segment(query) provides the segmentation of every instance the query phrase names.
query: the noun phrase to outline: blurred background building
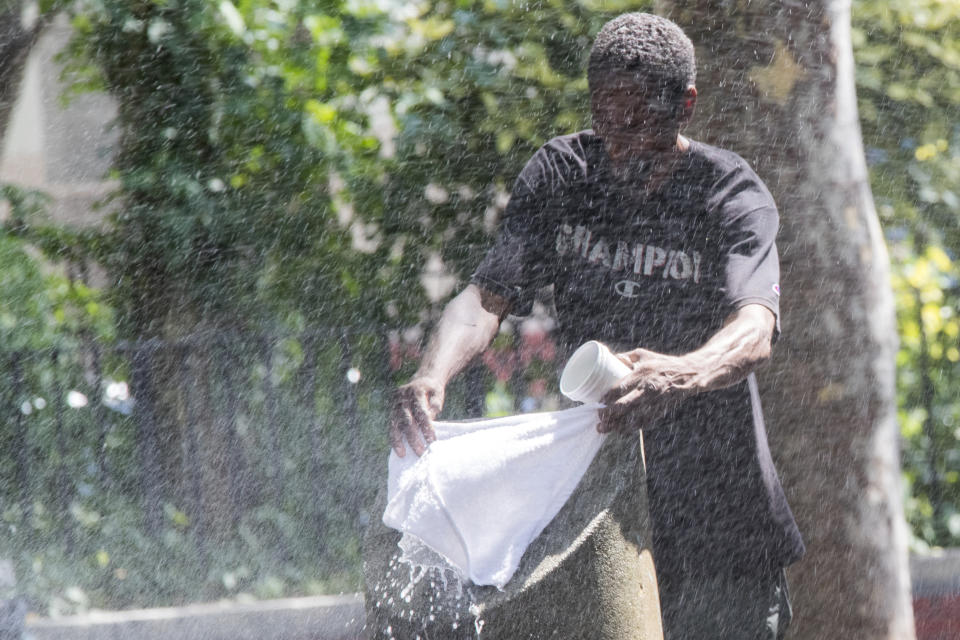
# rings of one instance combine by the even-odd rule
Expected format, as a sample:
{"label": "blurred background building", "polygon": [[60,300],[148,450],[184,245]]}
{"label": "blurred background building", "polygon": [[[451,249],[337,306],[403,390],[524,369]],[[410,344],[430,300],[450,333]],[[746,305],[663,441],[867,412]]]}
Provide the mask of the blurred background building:
{"label": "blurred background building", "polygon": [[116,136],[109,126],[116,113],[115,103],[104,93],[86,93],[74,96],[65,104],[62,65],[56,58],[70,37],[71,29],[67,16],[61,15],[44,31],[29,57],[0,158],[0,183],[8,183],[45,192],[52,198],[49,210],[52,217],[59,222],[78,225],[96,224],[104,215],[93,206],[112,188],[106,177]]}

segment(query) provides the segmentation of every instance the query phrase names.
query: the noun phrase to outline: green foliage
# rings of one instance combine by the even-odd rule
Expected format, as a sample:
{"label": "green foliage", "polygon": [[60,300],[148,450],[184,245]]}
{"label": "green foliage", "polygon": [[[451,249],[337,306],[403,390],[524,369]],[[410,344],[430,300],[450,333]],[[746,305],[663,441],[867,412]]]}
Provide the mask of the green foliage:
{"label": "green foliage", "polygon": [[[77,335],[82,334],[108,342],[114,339],[114,320],[110,308],[103,304],[99,293],[81,284],[55,274],[45,274],[43,264],[36,252],[31,253],[26,244],[17,238],[23,227],[16,222],[25,217],[38,218],[45,205],[45,198],[40,194],[8,185],[0,185],[0,199],[5,200],[10,209],[8,228],[15,232],[0,233],[0,294],[4,302],[0,314],[0,350],[4,353],[33,350],[37,351],[71,344]],[[38,233],[34,246],[43,244],[43,235]]]}
{"label": "green foliage", "polygon": [[901,347],[898,357],[901,432],[904,443],[904,474],[909,491],[906,510],[919,545],[956,545],[960,538],[960,404],[956,392],[960,372],[958,344],[960,321],[957,316],[957,266],[940,247],[930,244],[914,252],[899,252],[894,280],[901,337]]}
{"label": "green foliage", "polygon": [[[102,431],[83,431],[83,422],[76,410],[68,408],[69,397],[98,399],[99,391],[84,374],[89,370],[88,363],[74,356],[87,344],[110,344],[114,339],[114,317],[99,293],[53,272],[18,238],[0,233],[0,296],[5,301],[0,316],[0,367],[4,373],[0,386],[1,412],[5,427],[0,434],[0,529],[0,556],[18,560],[18,576],[30,576],[30,569],[43,563],[43,555],[63,549],[68,520],[89,518],[89,511],[60,497],[86,490],[95,472],[96,454],[93,446]],[[41,197],[6,185],[0,191],[11,208],[10,218],[15,221],[28,210],[35,214],[43,201]],[[52,563],[55,571],[71,573],[74,563]],[[27,589],[31,595],[45,587],[26,577]],[[44,550],[36,556],[25,555],[25,547]],[[67,580],[57,594],[76,584]],[[71,434],[85,434],[75,440]]]}
{"label": "green foliage", "polygon": [[[120,283],[110,291],[128,335],[160,335],[171,308],[188,321],[213,316],[254,318],[258,306],[256,294],[272,252],[285,243],[303,251],[326,221],[324,190],[316,185],[328,159],[305,140],[300,109],[305,99],[288,92],[270,61],[258,67],[252,60],[258,52],[235,37],[231,24],[213,3],[190,0],[164,3],[107,1],[76,4],[78,37],[72,43],[71,67],[88,87],[100,84],[118,99],[122,140],[113,171],[122,184],[99,259]],[[284,43],[294,56],[303,48],[294,41]]]}
{"label": "green foliage", "polygon": [[854,41],[857,60],[857,80],[864,137],[872,167],[874,193],[885,223],[889,225],[904,225],[927,236],[924,241],[942,242],[948,248],[960,247],[960,194],[956,191],[960,172],[960,121],[957,114],[960,97],[960,10],[956,3],[933,0],[911,0],[897,3],[857,2],[855,8]]}
{"label": "green foliage", "polygon": [[18,526],[16,514],[6,514],[3,527],[13,534],[31,536],[30,545],[13,548],[6,544],[2,550],[17,561],[20,593],[29,599],[37,612],[47,615],[67,615],[98,607],[125,608],[227,598],[277,598],[292,594],[307,595],[335,593],[358,588],[359,549],[355,538],[336,546],[349,556],[333,567],[323,563],[315,534],[272,506],[254,509],[244,515],[238,535],[210,549],[202,548],[190,532],[190,522],[183,512],[167,503],[162,530],[147,535],[142,526],[141,506],[116,494],[91,506],[91,499],[69,505],[69,517],[74,537],[69,547],[64,545],[63,528],[41,504],[34,505],[33,519]]}
{"label": "green foliage", "polygon": [[960,403],[956,389],[960,388],[957,314],[960,309],[960,46],[960,4],[931,0],[879,3],[862,0],[854,3],[854,37],[860,110],[874,194],[891,249],[901,346],[898,356],[898,399],[903,447],[904,474],[908,488],[907,513],[914,532],[916,546],[960,544]]}
{"label": "green foliage", "polygon": [[584,62],[591,36],[609,15],[574,3],[417,2],[413,3],[327,2],[133,2],[89,0],[74,5],[77,36],[67,58],[79,89],[102,86],[119,100],[122,141],[114,172],[122,184],[111,229],[98,258],[119,278],[112,298],[136,334],[158,332],[167,309],[188,307],[193,320],[240,317],[249,322],[284,315],[329,324],[341,321],[404,324],[419,320],[429,302],[416,280],[429,256],[440,256],[452,273],[461,277],[476,261],[478,250],[524,160],[547,138],[586,124]]}
{"label": "green foliage", "polygon": [[[383,387],[361,378],[355,385],[346,381],[337,336],[307,334],[283,338],[237,335],[150,347],[156,358],[165,351],[187,355],[184,369],[175,374],[192,436],[184,441],[185,451],[176,461],[177,472],[191,481],[165,494],[159,521],[150,523],[145,487],[150,481],[143,434],[145,423],[138,396],[132,411],[109,411],[101,400],[107,380],[90,382],[91,357],[96,351],[108,379],[129,379],[130,351],[121,344],[112,348],[105,339],[45,350],[29,349],[17,360],[0,352],[0,366],[24,369],[23,382],[3,385],[10,414],[0,454],[0,525],[10,535],[0,536],[0,556],[16,560],[20,591],[38,612],[69,613],[92,607],[119,608],[249,596],[261,598],[358,589],[360,568],[359,531],[370,518],[372,467],[381,468],[385,448]],[[205,469],[219,457],[230,460],[228,485],[196,484],[212,478]],[[220,425],[213,441],[202,439],[204,422],[211,420]],[[69,394],[83,393],[90,402],[69,404]],[[325,344],[311,362],[307,345]],[[227,529],[216,514],[231,511]],[[364,345],[365,336],[355,336],[351,344]]]}

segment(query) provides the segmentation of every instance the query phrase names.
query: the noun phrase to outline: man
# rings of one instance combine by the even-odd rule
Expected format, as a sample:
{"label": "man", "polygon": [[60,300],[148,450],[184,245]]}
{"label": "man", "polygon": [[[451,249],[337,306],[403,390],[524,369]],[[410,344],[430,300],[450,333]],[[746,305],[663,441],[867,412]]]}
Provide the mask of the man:
{"label": "man", "polygon": [[445,309],[414,379],[399,389],[390,428],[392,445],[400,456],[408,446],[419,456],[435,437],[429,422],[441,411],[446,383],[490,343],[507,313],[528,314],[536,291],[552,286],[558,319],[558,341],[568,350],[592,338],[613,347],[632,370],[606,398],[599,430],[626,432],[644,429],[649,499],[665,635],[669,639],[782,637],[791,615],[782,568],[799,559],[805,549],[770,458],[753,369],[766,360],[779,329],[779,270],[775,239],[779,221],[773,198],[755,174],[738,155],[684,138],[679,131],[691,118],[697,98],[693,46],[676,24],[649,14],[626,14],[604,25],[591,50],[588,72],[594,129],[552,139],[531,158],[516,182],[497,239],[467,287]]}

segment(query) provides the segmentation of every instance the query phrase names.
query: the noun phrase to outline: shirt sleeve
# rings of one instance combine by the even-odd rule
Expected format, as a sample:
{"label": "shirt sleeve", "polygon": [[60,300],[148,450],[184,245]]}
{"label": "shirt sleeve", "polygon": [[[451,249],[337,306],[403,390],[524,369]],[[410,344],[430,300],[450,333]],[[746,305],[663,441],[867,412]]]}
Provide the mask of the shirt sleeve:
{"label": "shirt sleeve", "polygon": [[722,219],[722,231],[724,256],[723,281],[725,303],[731,311],[738,309],[749,304],[759,304],[769,309],[776,317],[776,335],[780,332],[779,300],[780,296],[779,265],[776,237],[779,227],[779,216],[772,197],[756,176],[755,183],[742,186],[732,197],[723,204]]}
{"label": "shirt sleeve", "polygon": [[494,243],[470,279],[472,283],[503,297],[511,302],[511,314],[520,316],[529,315],[537,290],[550,284],[545,256],[549,233],[545,220],[548,199],[550,173],[545,153],[541,149],[527,164],[515,183]]}

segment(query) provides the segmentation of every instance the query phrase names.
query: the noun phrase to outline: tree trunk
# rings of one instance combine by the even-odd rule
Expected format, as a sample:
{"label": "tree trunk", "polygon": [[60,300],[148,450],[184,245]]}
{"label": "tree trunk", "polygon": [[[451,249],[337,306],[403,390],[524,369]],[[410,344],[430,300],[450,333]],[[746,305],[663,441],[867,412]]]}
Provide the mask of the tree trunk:
{"label": "tree trunk", "polygon": [[139,364],[138,375],[134,377],[134,393],[137,398],[138,447],[144,456],[142,465],[146,523],[153,530],[160,531],[163,502],[169,502],[186,511],[201,544],[215,545],[235,535],[242,513],[259,503],[258,485],[246,456],[237,424],[243,401],[251,391],[246,374],[252,365],[249,360],[250,340],[229,323],[204,320],[185,302],[173,302],[167,315],[146,316],[135,335],[154,337],[137,349],[135,359]]}
{"label": "tree trunk", "polygon": [[807,556],[789,572],[795,611],[792,637],[808,639],[913,638],[905,521],[902,513],[894,387],[895,330],[886,251],[870,194],[857,116],[849,25],[849,2],[845,0],[698,2],[660,2],[659,9],[683,27],[697,48],[700,99],[690,136],[741,153],[771,189],[781,211],[782,335],[775,349],[773,364],[761,373],[765,409],[775,457],[791,503],[808,547]]}

